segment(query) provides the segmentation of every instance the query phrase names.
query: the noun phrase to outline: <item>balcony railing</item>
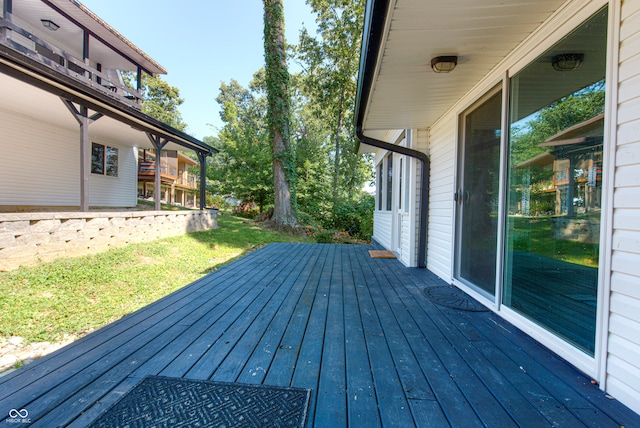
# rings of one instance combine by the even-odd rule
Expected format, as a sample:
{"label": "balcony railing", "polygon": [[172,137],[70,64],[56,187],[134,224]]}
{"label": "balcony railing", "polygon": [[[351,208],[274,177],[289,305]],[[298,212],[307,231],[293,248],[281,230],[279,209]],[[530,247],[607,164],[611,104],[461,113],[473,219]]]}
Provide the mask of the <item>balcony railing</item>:
{"label": "balcony railing", "polygon": [[[167,178],[171,178],[175,181],[178,177],[177,168],[171,165],[166,162],[161,160],[160,163],[160,170],[161,176]],[[139,161],[139,175],[146,175],[153,176],[155,173],[155,161]]]}
{"label": "balcony railing", "polygon": [[141,93],[122,84],[119,79],[115,79],[106,74],[84,61],[76,58],[51,43],[41,39],[6,19],[0,17],[0,43],[13,49],[63,74],[81,82],[99,92],[126,104],[140,111],[142,97]]}
{"label": "balcony railing", "polygon": [[177,183],[178,184],[184,187],[196,189],[194,188],[197,188],[197,181],[196,176],[193,175],[189,173],[185,173],[185,175],[183,178],[182,176],[178,178]]}
{"label": "balcony railing", "polygon": [[[198,181],[196,176],[188,172],[181,170],[180,171],[174,166],[166,162],[161,160],[160,165],[161,178],[168,180],[173,180],[178,185],[186,188],[197,189]],[[138,175],[142,177],[146,176],[151,177],[155,174],[155,161],[140,161],[139,166]]]}

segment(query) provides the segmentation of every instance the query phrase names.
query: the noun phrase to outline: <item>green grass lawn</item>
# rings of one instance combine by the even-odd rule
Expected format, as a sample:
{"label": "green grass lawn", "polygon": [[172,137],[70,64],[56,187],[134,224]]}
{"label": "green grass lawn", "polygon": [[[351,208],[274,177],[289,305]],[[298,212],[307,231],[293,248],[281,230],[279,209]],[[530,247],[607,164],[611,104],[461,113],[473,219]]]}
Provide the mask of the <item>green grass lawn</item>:
{"label": "green grass lawn", "polygon": [[219,217],[219,229],[196,233],[118,248],[97,255],[65,259],[8,272],[0,272],[0,336],[20,336],[31,342],[47,341],[56,342],[70,335],[80,335],[116,320],[186,285],[250,251],[272,242],[307,242],[307,237],[291,236],[266,229],[244,219],[225,214]]}

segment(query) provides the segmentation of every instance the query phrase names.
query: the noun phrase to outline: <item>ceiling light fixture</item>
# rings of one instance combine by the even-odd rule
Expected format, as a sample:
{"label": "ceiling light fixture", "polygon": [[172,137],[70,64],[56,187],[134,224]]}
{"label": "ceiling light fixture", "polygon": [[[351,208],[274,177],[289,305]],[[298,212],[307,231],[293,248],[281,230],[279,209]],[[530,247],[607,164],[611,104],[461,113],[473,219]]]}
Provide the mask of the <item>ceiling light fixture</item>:
{"label": "ceiling light fixture", "polygon": [[439,56],[431,59],[431,66],[434,72],[439,73],[448,73],[456,67],[458,58],[457,56]]}
{"label": "ceiling light fixture", "polygon": [[584,54],[578,53],[569,53],[565,54],[561,54],[557,55],[552,58],[552,65],[555,71],[572,71],[580,67],[584,59]]}
{"label": "ceiling light fixture", "polygon": [[59,29],[59,25],[58,25],[54,22],[48,19],[41,19],[42,25],[52,31],[55,31]]}

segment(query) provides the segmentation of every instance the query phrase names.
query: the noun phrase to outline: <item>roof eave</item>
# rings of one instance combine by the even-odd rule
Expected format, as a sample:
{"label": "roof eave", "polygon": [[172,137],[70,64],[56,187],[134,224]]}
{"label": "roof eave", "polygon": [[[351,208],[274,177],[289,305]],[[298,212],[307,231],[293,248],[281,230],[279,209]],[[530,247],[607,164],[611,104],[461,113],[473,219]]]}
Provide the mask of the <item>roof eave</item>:
{"label": "roof eave", "polygon": [[[365,18],[363,26],[362,46],[359,66],[355,108],[355,125],[356,129],[363,129],[366,110],[368,103],[382,40],[388,8],[389,0],[368,0],[365,7]],[[356,152],[359,152],[359,140],[356,146]]]}
{"label": "roof eave", "polygon": [[[167,70],[156,61],[121,34],[80,2],[76,0],[43,0],[49,5],[82,27],[84,27],[96,36],[111,45],[120,45],[119,49],[129,57],[136,61],[144,70],[151,74],[167,74]],[[79,17],[76,13],[79,9],[82,13]],[[88,18],[86,21],[82,17]]]}
{"label": "roof eave", "polygon": [[95,111],[115,118],[126,123],[139,130],[156,134],[177,144],[208,156],[219,150],[177,129],[90,88],[78,81],[63,75],[32,59],[14,51],[0,44],[0,71],[11,76],[36,86],[41,89],[84,105]]}

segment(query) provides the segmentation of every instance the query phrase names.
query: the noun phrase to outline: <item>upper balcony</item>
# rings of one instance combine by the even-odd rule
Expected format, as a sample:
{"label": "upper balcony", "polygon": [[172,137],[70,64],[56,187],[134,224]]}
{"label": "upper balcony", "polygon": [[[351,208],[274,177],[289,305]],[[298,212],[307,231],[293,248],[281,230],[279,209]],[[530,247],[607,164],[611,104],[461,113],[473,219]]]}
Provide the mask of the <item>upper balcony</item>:
{"label": "upper balcony", "polygon": [[[175,185],[187,189],[198,189],[198,181],[197,176],[189,172],[189,168],[198,165],[196,161],[179,152],[173,151],[165,151],[160,160],[160,176],[162,183]],[[155,176],[155,154],[149,150],[141,150],[138,166],[138,181],[153,181]]]}
{"label": "upper balcony", "polygon": [[[156,74],[166,72],[161,66],[80,3],[62,0],[0,0],[0,44],[8,47],[100,93],[138,110],[141,110],[141,73]],[[130,84],[126,85],[122,74],[128,72]]]}

